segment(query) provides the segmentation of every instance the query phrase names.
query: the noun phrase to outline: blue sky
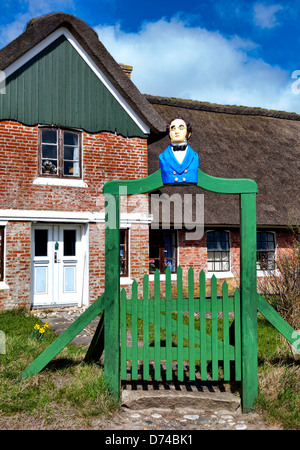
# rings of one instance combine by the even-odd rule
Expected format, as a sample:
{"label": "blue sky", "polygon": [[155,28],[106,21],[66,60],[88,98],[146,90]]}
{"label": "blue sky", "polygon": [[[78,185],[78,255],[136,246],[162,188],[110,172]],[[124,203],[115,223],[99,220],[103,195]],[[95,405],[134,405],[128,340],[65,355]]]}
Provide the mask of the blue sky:
{"label": "blue sky", "polygon": [[0,22],[0,44],[1,48],[24,31],[26,24],[31,18],[58,11],[69,13],[81,18],[97,31],[100,39],[117,62],[133,66],[132,79],[141,92],[156,95],[189,99],[224,104],[254,106],[300,113],[300,36],[299,32],[300,10],[300,0],[199,0],[194,2],[154,0],[150,1],[134,0],[2,0]]}

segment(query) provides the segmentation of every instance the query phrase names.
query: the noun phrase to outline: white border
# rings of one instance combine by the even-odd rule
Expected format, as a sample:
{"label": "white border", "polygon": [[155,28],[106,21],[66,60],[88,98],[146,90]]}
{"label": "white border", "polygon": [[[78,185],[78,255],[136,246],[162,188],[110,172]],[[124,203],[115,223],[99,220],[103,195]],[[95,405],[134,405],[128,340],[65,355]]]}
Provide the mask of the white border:
{"label": "white border", "polygon": [[120,94],[87,53],[70,32],[67,28],[62,27],[51,34],[9,66],[4,71],[4,78],[8,77],[56,40],[61,36],[64,35],[68,41],[88,65],[98,78],[105,86],[122,107],[144,134],[150,134],[150,129],[138,116]]}
{"label": "white border", "polygon": [[[6,223],[11,220],[16,221],[47,222],[82,223],[105,223],[105,212],[79,212],[35,210],[12,210],[14,209],[6,210],[2,209],[0,212],[0,223]],[[122,214],[121,212],[120,219],[120,227],[125,228],[133,224],[150,224],[153,219],[152,215],[145,213],[134,213]]]}

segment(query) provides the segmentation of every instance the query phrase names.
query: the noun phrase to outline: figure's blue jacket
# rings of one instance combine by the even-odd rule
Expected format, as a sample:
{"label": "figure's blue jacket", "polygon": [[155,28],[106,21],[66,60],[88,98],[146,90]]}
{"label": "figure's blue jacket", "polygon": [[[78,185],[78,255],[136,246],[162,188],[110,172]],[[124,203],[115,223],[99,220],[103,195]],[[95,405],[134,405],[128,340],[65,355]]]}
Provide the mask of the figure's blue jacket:
{"label": "figure's blue jacket", "polygon": [[186,154],[182,164],[179,163],[174,155],[171,144],[169,145],[164,152],[159,155],[159,160],[163,183],[197,183],[198,179],[198,175],[199,159],[198,154],[189,146],[187,146]]}

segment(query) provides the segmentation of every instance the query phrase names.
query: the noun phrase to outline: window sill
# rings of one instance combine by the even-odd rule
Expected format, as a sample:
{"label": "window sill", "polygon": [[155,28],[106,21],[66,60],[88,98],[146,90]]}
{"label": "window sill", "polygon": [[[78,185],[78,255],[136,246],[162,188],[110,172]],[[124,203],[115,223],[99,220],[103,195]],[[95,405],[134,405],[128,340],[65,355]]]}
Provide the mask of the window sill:
{"label": "window sill", "polygon": [[[171,281],[176,280],[177,280],[177,275],[176,273],[172,273],[171,276]],[[165,274],[160,274],[160,281],[165,281],[166,277]],[[154,281],[154,274],[149,274],[149,281]]]}
{"label": "window sill", "polygon": [[87,188],[88,186],[83,180],[79,180],[77,179],[73,180],[71,179],[55,178],[37,177],[33,182],[34,185],[53,186],[80,187]]}
{"label": "window sill", "polygon": [[266,277],[275,276],[279,276],[279,274],[277,270],[269,270],[265,271],[261,270],[257,270],[257,277]]}
{"label": "window sill", "polygon": [[206,273],[206,278],[208,279],[212,278],[213,274],[217,279],[230,278],[234,278],[234,276],[232,272],[230,271],[225,271],[223,272],[210,272]]}
{"label": "window sill", "polygon": [[134,282],[133,281],[130,277],[120,277],[120,285],[130,285]]}
{"label": "window sill", "polygon": [[8,285],[4,282],[0,282],[0,290],[8,290],[10,289]]}

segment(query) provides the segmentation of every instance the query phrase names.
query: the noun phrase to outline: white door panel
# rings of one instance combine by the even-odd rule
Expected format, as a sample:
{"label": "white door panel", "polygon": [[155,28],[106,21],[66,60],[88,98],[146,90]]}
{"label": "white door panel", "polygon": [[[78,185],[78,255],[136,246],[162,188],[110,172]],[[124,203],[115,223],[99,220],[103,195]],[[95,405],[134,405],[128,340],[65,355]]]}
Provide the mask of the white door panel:
{"label": "white door panel", "polygon": [[84,259],[84,250],[82,244],[82,227],[79,225],[60,225],[37,225],[33,227],[32,244],[32,263],[33,269],[32,273],[33,279],[32,285],[33,295],[33,305],[77,304],[81,304],[82,300],[82,291],[84,271],[83,263]]}

